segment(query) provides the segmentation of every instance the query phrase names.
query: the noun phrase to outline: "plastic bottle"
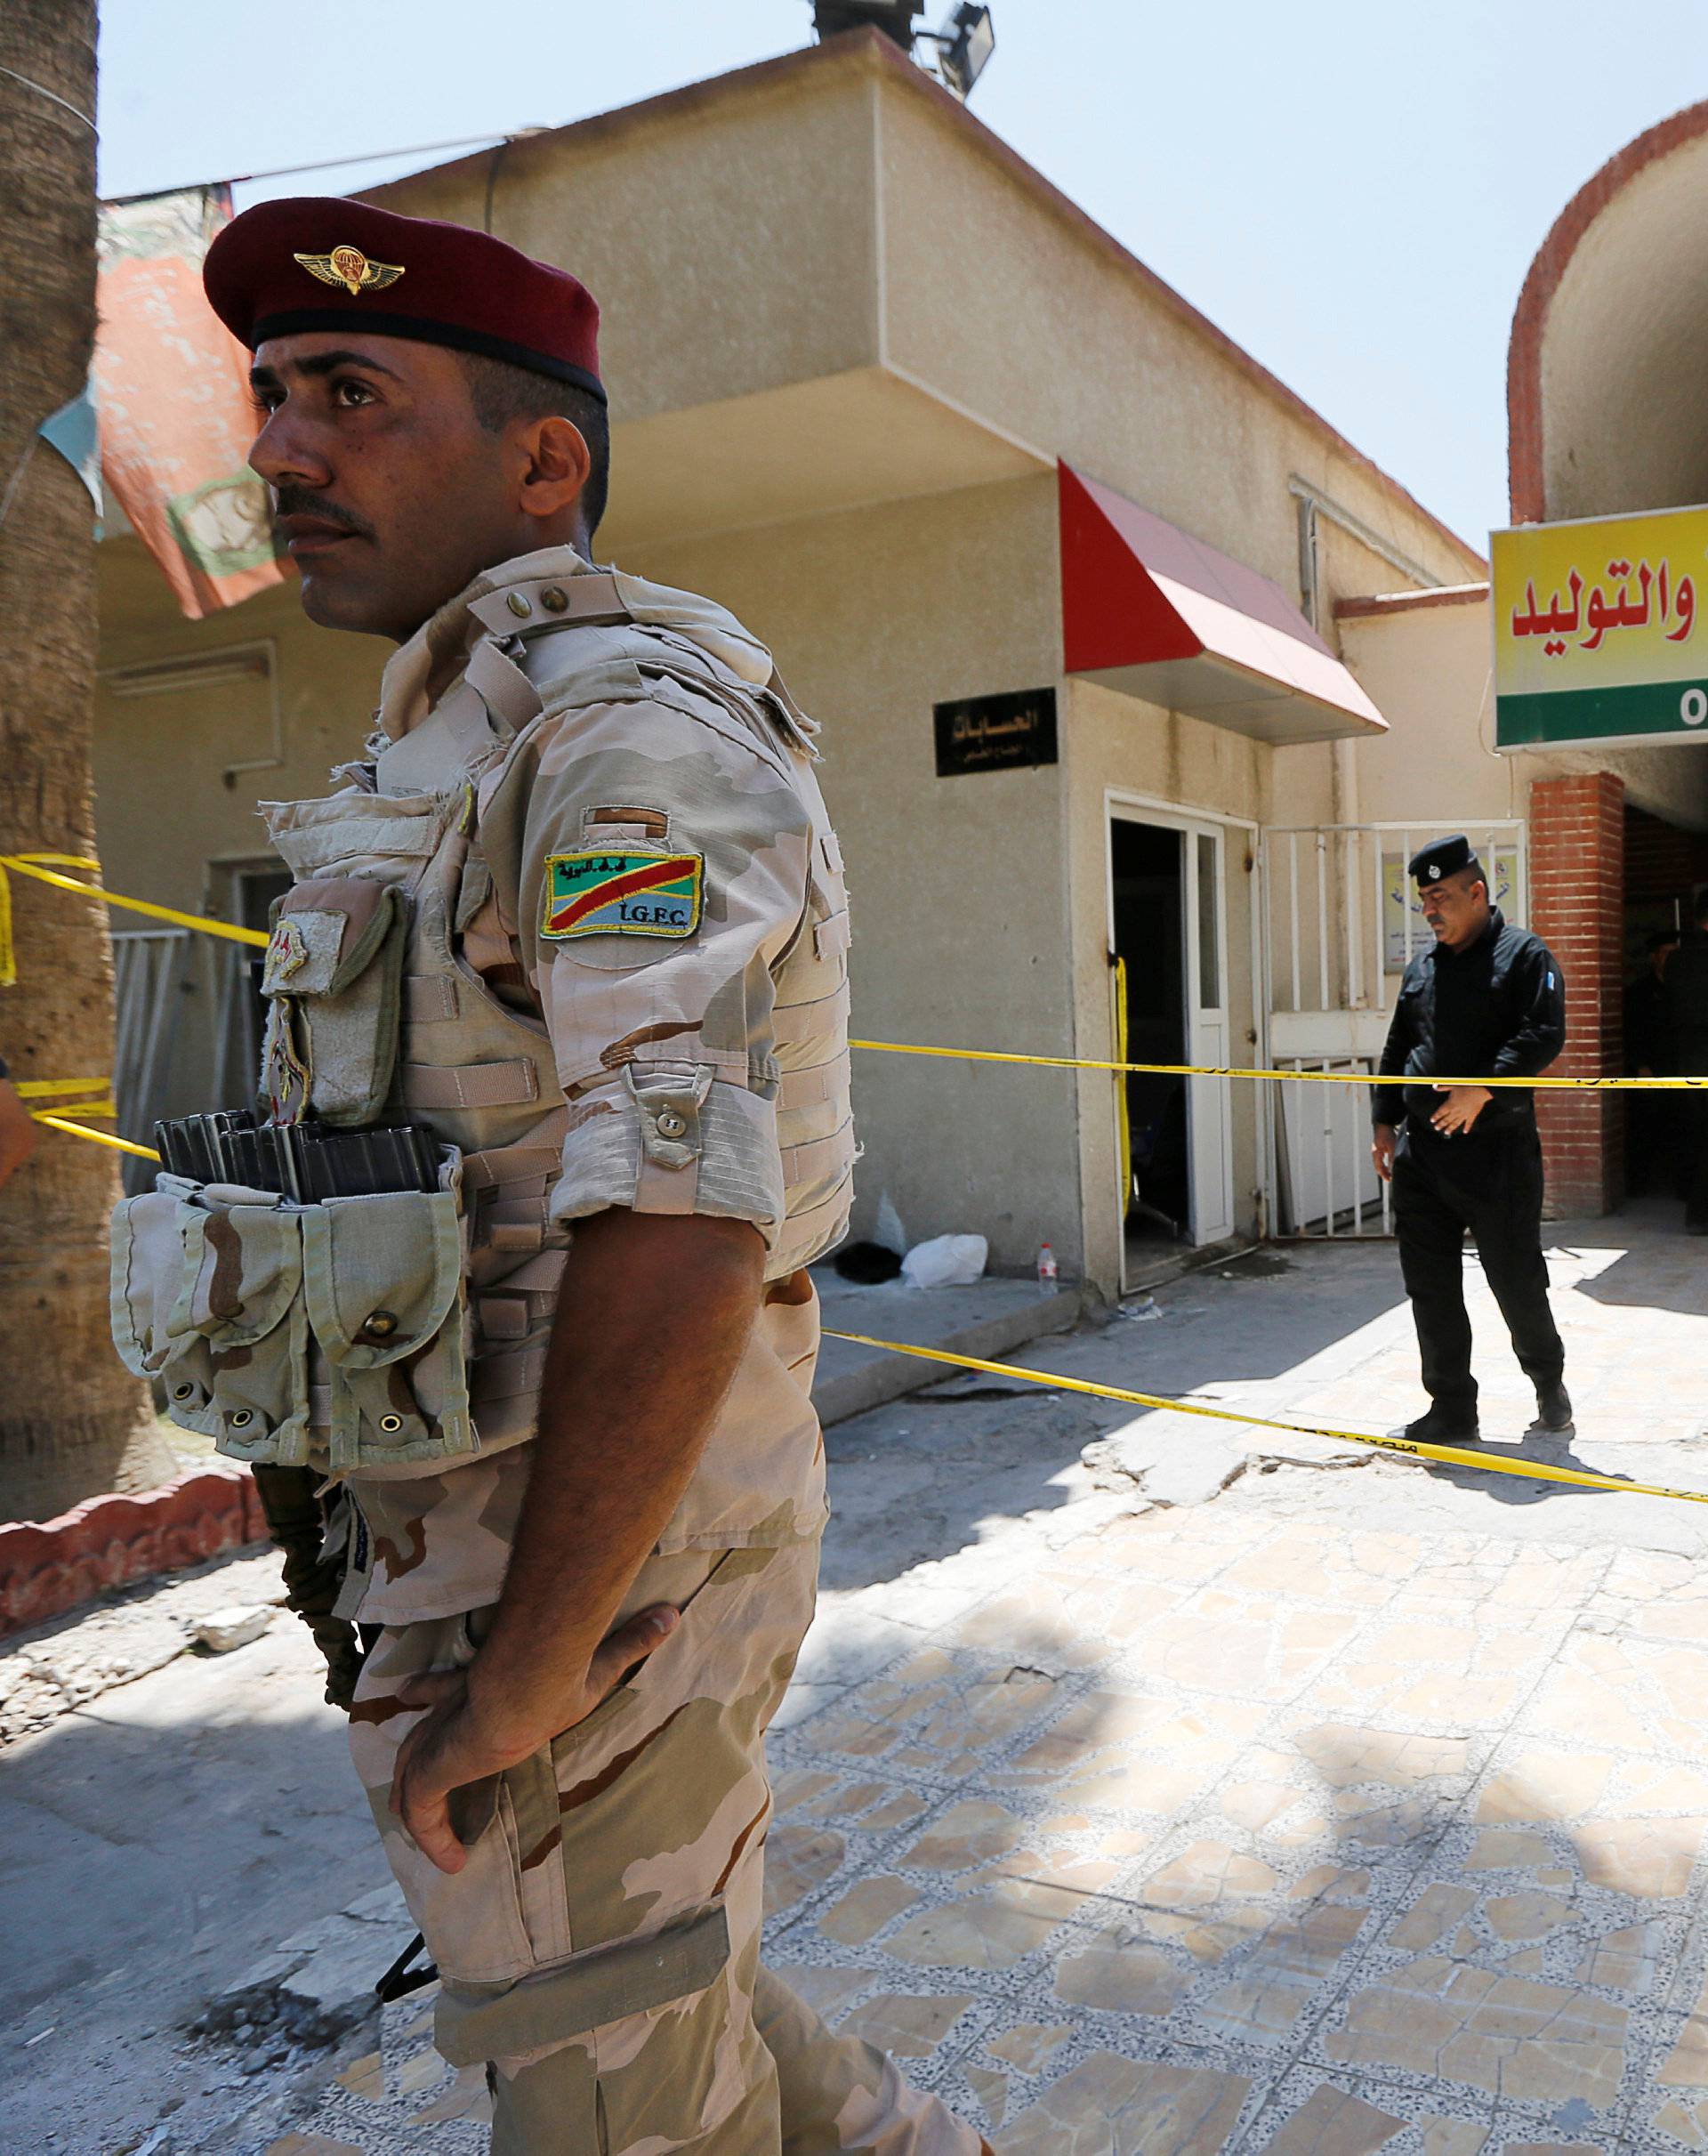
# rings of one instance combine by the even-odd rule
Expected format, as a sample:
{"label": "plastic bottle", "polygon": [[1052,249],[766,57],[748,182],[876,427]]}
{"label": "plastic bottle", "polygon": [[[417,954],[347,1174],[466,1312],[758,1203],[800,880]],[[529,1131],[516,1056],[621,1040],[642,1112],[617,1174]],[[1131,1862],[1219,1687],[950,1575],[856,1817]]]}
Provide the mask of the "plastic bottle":
{"label": "plastic bottle", "polygon": [[1040,1248],[1036,1269],[1038,1286],[1041,1293],[1051,1294],[1057,1292],[1059,1275],[1059,1267],[1051,1245],[1046,1241]]}

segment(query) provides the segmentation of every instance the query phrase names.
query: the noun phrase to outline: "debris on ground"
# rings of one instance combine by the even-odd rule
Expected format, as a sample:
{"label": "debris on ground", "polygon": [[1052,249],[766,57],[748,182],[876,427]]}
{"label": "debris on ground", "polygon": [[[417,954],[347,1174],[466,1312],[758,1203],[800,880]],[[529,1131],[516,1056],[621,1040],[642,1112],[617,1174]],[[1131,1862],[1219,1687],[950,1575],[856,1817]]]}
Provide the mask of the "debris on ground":
{"label": "debris on ground", "polygon": [[294,2047],[327,2047],[380,2011],[375,1983],[411,1942],[416,1930],[396,1885],[389,1883],[287,1939],[220,1994],[189,2028],[193,2036],[223,2036],[250,2049],[242,2071],[255,2073]]}
{"label": "debris on ground", "polygon": [[968,1285],[977,1282],[985,1272],[988,1254],[987,1239],[981,1235],[948,1233],[933,1238],[910,1248],[901,1263],[901,1276],[910,1287],[919,1289]]}
{"label": "debris on ground", "polygon": [[271,1606],[262,1605],[229,1605],[195,1620],[193,1629],[195,1641],[212,1653],[227,1653],[256,1640],[270,1623],[276,1611]]}
{"label": "debris on ground", "polygon": [[252,1637],[258,1636],[284,1597],[277,1554],[270,1551],[236,1559],[222,1556],[166,1579],[144,1580],[6,1640],[0,1647],[0,1748],[49,1725],[63,1716],[173,1661],[197,1645],[198,1623],[215,1617],[266,1612]]}

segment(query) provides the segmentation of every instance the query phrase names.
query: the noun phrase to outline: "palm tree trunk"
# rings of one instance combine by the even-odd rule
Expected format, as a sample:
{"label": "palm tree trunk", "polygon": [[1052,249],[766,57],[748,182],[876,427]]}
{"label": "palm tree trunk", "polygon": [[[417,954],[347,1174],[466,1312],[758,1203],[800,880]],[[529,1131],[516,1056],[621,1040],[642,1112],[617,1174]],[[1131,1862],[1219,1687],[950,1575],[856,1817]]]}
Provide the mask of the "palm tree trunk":
{"label": "palm tree trunk", "polygon": [[[95,0],[4,0],[0,13],[0,852],[95,852],[90,749],[97,629],[91,502],[77,474],[34,434],[40,422],[83,390],[94,326],[96,210],[93,115],[95,89]],[[177,1462],[157,1430],[147,1390],[117,1362],[107,1329],[109,1215],[119,1189],[115,1154],[86,1141],[44,1132],[42,1143],[0,1197],[0,1518],[44,1518],[103,1490],[141,1489],[171,1477]],[[60,1078],[109,1073],[113,1056],[112,958],[104,908],[14,876],[12,883],[19,983],[0,992],[0,1046],[18,1078]]]}

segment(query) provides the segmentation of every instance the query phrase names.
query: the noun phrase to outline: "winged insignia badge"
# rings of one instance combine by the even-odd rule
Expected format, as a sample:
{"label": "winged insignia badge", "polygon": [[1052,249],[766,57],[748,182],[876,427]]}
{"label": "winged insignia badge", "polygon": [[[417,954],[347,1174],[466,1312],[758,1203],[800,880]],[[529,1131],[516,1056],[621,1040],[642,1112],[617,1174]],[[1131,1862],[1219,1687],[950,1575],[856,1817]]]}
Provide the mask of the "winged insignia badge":
{"label": "winged insignia badge", "polygon": [[334,247],[329,254],[295,254],[294,259],[314,277],[326,285],[344,287],[351,296],[387,288],[405,274],[405,268],[370,261],[360,249],[349,245]]}

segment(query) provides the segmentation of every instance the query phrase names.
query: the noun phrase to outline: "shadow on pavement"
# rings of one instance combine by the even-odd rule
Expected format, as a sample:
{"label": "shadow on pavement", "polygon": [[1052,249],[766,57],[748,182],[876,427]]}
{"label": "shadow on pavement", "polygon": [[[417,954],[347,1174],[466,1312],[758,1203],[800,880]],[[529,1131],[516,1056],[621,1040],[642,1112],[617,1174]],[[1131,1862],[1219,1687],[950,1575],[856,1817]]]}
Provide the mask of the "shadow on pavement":
{"label": "shadow on pavement", "polygon": [[[1122,1425],[1140,1429],[1156,1410],[988,1378],[955,1396],[933,1388],[836,1425],[826,1433],[834,1522],[826,1543],[822,1584],[835,1590],[871,1587],[979,1541],[984,1523],[1059,1508],[1072,1498],[1083,1449]],[[1263,1249],[1178,1278],[1133,1303],[1155,1302],[1162,1318],[1140,1324],[1117,1315],[1015,1352],[1015,1363],[1166,1397],[1192,1395],[1212,1386],[1237,1405],[1240,1388],[1289,1376],[1405,1302],[1394,1247],[1373,1240],[1358,1248]]]}
{"label": "shadow on pavement", "polygon": [[[1492,1498],[1497,1503],[1519,1506],[1535,1504],[1548,1498],[1599,1497],[1609,1493],[1588,1487],[1486,1472],[1436,1462],[1423,1463],[1431,1475]],[[1575,1431],[1558,1433],[1531,1430],[1519,1445],[1483,1446],[1494,1461],[1511,1460],[1527,1465],[1550,1466],[1602,1476],[1614,1482],[1631,1482],[1637,1479],[1616,1472],[1600,1462],[1579,1458],[1572,1449]]]}
{"label": "shadow on pavement", "polygon": [[1708,1316],[1708,1240],[1684,1233],[1682,1203],[1669,1198],[1646,1197],[1630,1201],[1618,1215],[1605,1221],[1563,1223],[1550,1239],[1551,1248],[1615,1249],[1619,1253],[1602,1271],[1576,1283],[1575,1292],[1612,1307],[1664,1309],[1694,1316]]}

